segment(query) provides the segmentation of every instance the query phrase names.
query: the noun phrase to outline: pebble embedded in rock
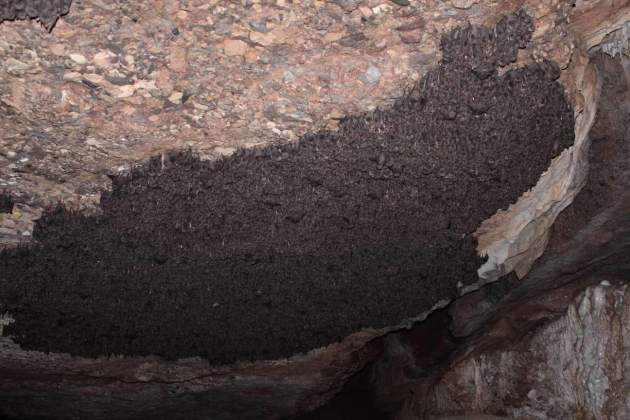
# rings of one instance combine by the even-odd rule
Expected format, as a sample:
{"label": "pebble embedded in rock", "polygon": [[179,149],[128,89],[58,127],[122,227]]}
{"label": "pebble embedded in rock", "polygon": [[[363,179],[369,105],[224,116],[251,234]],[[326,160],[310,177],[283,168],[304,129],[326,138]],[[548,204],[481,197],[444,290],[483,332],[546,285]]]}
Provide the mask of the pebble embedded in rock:
{"label": "pebble embedded in rock", "polygon": [[410,4],[409,0],[390,0],[391,2],[400,6],[409,6]]}
{"label": "pebble embedded in rock", "polygon": [[287,70],[284,74],[283,76],[283,80],[285,83],[289,83],[295,81],[296,77],[295,76],[291,71]]}
{"label": "pebble embedded in rock", "polygon": [[231,39],[224,42],[224,51],[226,55],[231,56],[240,56],[244,55],[247,50],[248,46],[244,41],[238,40],[233,40]]}
{"label": "pebble embedded in rock", "polygon": [[85,56],[79,53],[70,53],[69,56],[70,59],[76,63],[80,65],[83,65],[87,63],[88,61]]}
{"label": "pebble embedded in rock", "polygon": [[360,3],[360,0],[334,0],[334,3],[341,7],[344,11],[348,12],[352,12],[353,11],[357,8]]}
{"label": "pebble embedded in rock", "polygon": [[381,76],[381,72],[380,71],[377,67],[372,64],[370,64],[365,74],[366,80],[370,83],[377,83],[379,80]]}
{"label": "pebble embedded in rock", "polygon": [[419,17],[405,24],[396,27],[396,30],[402,32],[411,31],[419,29],[423,29],[425,26],[425,22],[423,18]]}
{"label": "pebble embedded in rock", "polygon": [[184,93],[180,92],[175,91],[168,97],[169,101],[175,104],[178,104],[182,102],[183,94]]}
{"label": "pebble embedded in rock", "polygon": [[356,32],[345,36],[339,40],[339,44],[345,47],[357,48],[361,45],[367,41],[367,37],[361,32]]}
{"label": "pebble embedded in rock", "polygon": [[258,32],[265,33],[269,32],[269,30],[267,27],[267,22],[263,20],[259,21],[251,21],[249,22],[249,26],[254,30]]}
{"label": "pebble embedded in rock", "polygon": [[65,46],[64,44],[56,43],[57,44],[52,44],[49,48],[51,52],[52,53],[57,56],[61,56],[65,55]]}
{"label": "pebble embedded in rock", "polygon": [[25,63],[11,57],[5,61],[4,65],[9,73],[17,76],[20,76],[29,69],[29,65]]}
{"label": "pebble embedded in rock", "polygon": [[365,7],[363,6],[358,8],[361,14],[362,18],[367,19],[368,19],[373,15],[373,11],[368,7]]}
{"label": "pebble embedded in rock", "polygon": [[167,67],[176,72],[183,73],[187,71],[188,67],[188,54],[187,47],[182,44],[177,44],[172,46],[172,48],[168,58],[168,62]]}
{"label": "pebble embedded in rock", "polygon": [[456,8],[461,9],[470,9],[474,4],[478,3],[478,0],[451,0],[451,4]]}
{"label": "pebble embedded in rock", "polygon": [[405,31],[400,33],[400,38],[403,43],[408,44],[417,44],[422,42],[423,34],[422,30],[417,29],[415,30],[409,31]]}
{"label": "pebble embedded in rock", "polygon": [[110,52],[112,51],[104,50],[94,55],[93,62],[99,67],[110,67],[112,63],[111,62],[112,58],[116,55]]}

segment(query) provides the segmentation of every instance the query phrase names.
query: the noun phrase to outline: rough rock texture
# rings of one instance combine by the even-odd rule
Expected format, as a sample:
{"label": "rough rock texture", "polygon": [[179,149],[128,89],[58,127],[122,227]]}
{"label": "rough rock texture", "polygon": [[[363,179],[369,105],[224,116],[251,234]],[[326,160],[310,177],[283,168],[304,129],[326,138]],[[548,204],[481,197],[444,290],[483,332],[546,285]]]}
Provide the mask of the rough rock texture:
{"label": "rough rock texture", "polygon": [[[476,293],[487,295],[469,302],[459,300],[447,310],[454,324],[450,329],[464,339],[450,336],[434,320],[444,314],[436,313],[410,331],[391,334],[384,344],[383,355],[370,368],[370,395],[374,395],[379,409],[390,408],[387,419],[439,419],[446,416],[482,414],[522,418],[551,419],[596,418],[624,419],[628,409],[627,322],[622,320],[628,316],[628,276],[630,272],[630,200],[626,197],[595,217],[558,251],[545,254],[518,286],[507,291],[483,289]],[[424,355],[435,348],[441,359],[441,363]],[[597,356],[582,353],[598,346]],[[598,386],[598,382],[613,384],[606,388]],[[620,346],[620,333],[626,342]],[[429,332],[420,331],[425,325]],[[568,365],[572,370],[562,371]],[[590,375],[592,381],[583,380]]]}
{"label": "rough rock texture", "polygon": [[38,18],[47,29],[52,30],[59,17],[65,15],[70,9],[72,0],[2,0],[0,3],[0,22],[7,20],[25,19],[32,18]]}
{"label": "rough rock texture", "polygon": [[359,370],[380,352],[379,343],[367,344],[375,336],[374,331],[354,335],[340,344],[287,360],[241,363],[226,367],[212,367],[207,361],[197,358],[182,359],[176,362],[167,362],[158,357],[128,358],[120,357],[89,359],[60,354],[48,354],[37,352],[26,352],[6,338],[0,338],[0,414],[19,419],[83,419],[87,417],[95,419],[209,419],[227,420],[238,419],[276,419],[289,415],[300,409],[314,408],[329,399],[351,374]]}
{"label": "rough rock texture", "polygon": [[[488,351],[459,363],[444,377],[434,391],[432,411],[443,414],[465,411],[505,414],[516,417],[553,419],[588,418],[624,419],[630,417],[630,288],[626,285],[611,286],[607,279],[601,286],[590,287],[573,303],[562,318],[534,331],[518,344],[504,350]],[[627,282],[627,277],[620,280]]]}
{"label": "rough rock texture", "polygon": [[148,166],[114,181],[114,190],[101,198],[102,216],[82,217],[60,210],[44,215],[34,231],[39,247],[0,254],[0,312],[9,312],[16,320],[7,330],[25,349],[61,352],[94,357],[111,354],[160,355],[170,358],[204,356],[214,363],[230,363],[239,360],[279,358],[327,345],[365,327],[380,328],[397,324],[456,296],[459,287],[476,283],[480,260],[471,234],[484,219],[512,203],[535,182],[554,156],[573,143],[573,122],[554,63],[546,62],[496,76],[496,66],[511,64],[532,35],[532,20],[523,11],[503,18],[494,28],[465,27],[443,37],[443,61],[392,109],[345,119],[337,133],[319,132],[291,145],[241,152],[219,162],[202,162],[187,155],[154,157]]}

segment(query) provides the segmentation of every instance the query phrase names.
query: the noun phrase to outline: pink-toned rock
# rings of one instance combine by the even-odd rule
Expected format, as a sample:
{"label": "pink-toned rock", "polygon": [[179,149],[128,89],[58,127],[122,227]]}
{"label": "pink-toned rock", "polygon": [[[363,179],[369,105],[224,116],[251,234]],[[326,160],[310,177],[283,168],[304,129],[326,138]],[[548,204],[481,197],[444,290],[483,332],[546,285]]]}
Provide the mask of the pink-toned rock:
{"label": "pink-toned rock", "polygon": [[422,42],[423,36],[423,31],[419,29],[415,29],[417,30],[407,31],[401,32],[400,37],[400,38],[404,43],[409,44],[417,44]]}
{"label": "pink-toned rock", "polygon": [[187,71],[188,67],[188,49],[186,45],[182,43],[177,43],[171,47],[171,51],[168,58],[168,67],[172,70],[176,72],[182,73]]}
{"label": "pink-toned rock", "polygon": [[273,45],[276,42],[277,34],[273,33],[263,33],[252,31],[249,36],[250,40],[256,43],[266,47]]}
{"label": "pink-toned rock", "polygon": [[225,54],[229,56],[243,56],[247,52],[248,46],[244,41],[238,40],[233,40],[232,39],[224,41],[223,47]]}
{"label": "pink-toned rock", "polygon": [[57,56],[64,56],[66,52],[66,47],[64,44],[56,43],[51,45],[50,44],[49,50],[50,48],[51,53]]}
{"label": "pink-toned rock", "polygon": [[164,96],[169,96],[173,90],[174,85],[171,79],[168,71],[162,69],[157,72],[156,85],[160,90]]}
{"label": "pink-toned rock", "polygon": [[108,50],[103,50],[94,55],[93,60],[95,64],[99,67],[104,67],[106,68],[111,66],[112,64],[112,60],[116,55],[110,51]]}

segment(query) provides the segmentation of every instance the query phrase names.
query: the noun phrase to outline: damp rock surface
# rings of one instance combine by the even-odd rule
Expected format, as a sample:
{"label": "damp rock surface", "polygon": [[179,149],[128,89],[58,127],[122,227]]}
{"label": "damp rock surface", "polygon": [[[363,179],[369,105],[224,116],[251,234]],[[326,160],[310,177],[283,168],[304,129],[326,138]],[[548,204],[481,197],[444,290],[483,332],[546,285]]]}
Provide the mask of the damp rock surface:
{"label": "damp rock surface", "polygon": [[278,358],[330,344],[361,328],[391,326],[432,308],[438,301],[456,296],[458,283],[474,283],[482,259],[477,255],[472,234],[482,220],[510,204],[537,181],[554,156],[573,143],[573,119],[553,63],[536,64],[497,75],[496,67],[515,61],[518,48],[524,47],[532,32],[532,21],[521,12],[503,19],[493,28],[466,26],[442,38],[443,61],[391,108],[343,119],[338,132],[323,131],[305,136],[297,143],[240,151],[217,162],[201,161],[188,152],[158,156],[142,167],[114,180],[112,192],[102,195],[100,216],[86,216],[58,208],[45,213],[34,233],[38,245],[0,253],[0,311],[8,311],[17,321],[5,329],[24,348],[92,356],[108,354],[156,354],[171,358],[202,356],[217,364],[246,359]]}

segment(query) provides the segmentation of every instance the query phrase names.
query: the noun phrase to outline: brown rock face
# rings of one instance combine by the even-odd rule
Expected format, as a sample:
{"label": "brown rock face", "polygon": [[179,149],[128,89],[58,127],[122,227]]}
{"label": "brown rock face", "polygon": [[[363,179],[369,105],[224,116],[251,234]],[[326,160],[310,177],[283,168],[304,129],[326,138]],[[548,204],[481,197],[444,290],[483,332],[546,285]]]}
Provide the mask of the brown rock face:
{"label": "brown rock face", "polygon": [[[468,412],[506,413],[514,417],[561,419],[577,417],[623,419],[630,414],[626,391],[630,385],[628,374],[630,332],[627,325],[630,320],[630,290],[627,284],[628,276],[616,279],[622,284],[611,285],[610,280],[602,280],[601,285],[589,287],[570,305],[565,315],[534,332],[516,345],[503,349],[484,352],[457,362],[433,390],[430,401],[424,408],[437,414]],[[603,277],[610,279],[610,274]]]}

